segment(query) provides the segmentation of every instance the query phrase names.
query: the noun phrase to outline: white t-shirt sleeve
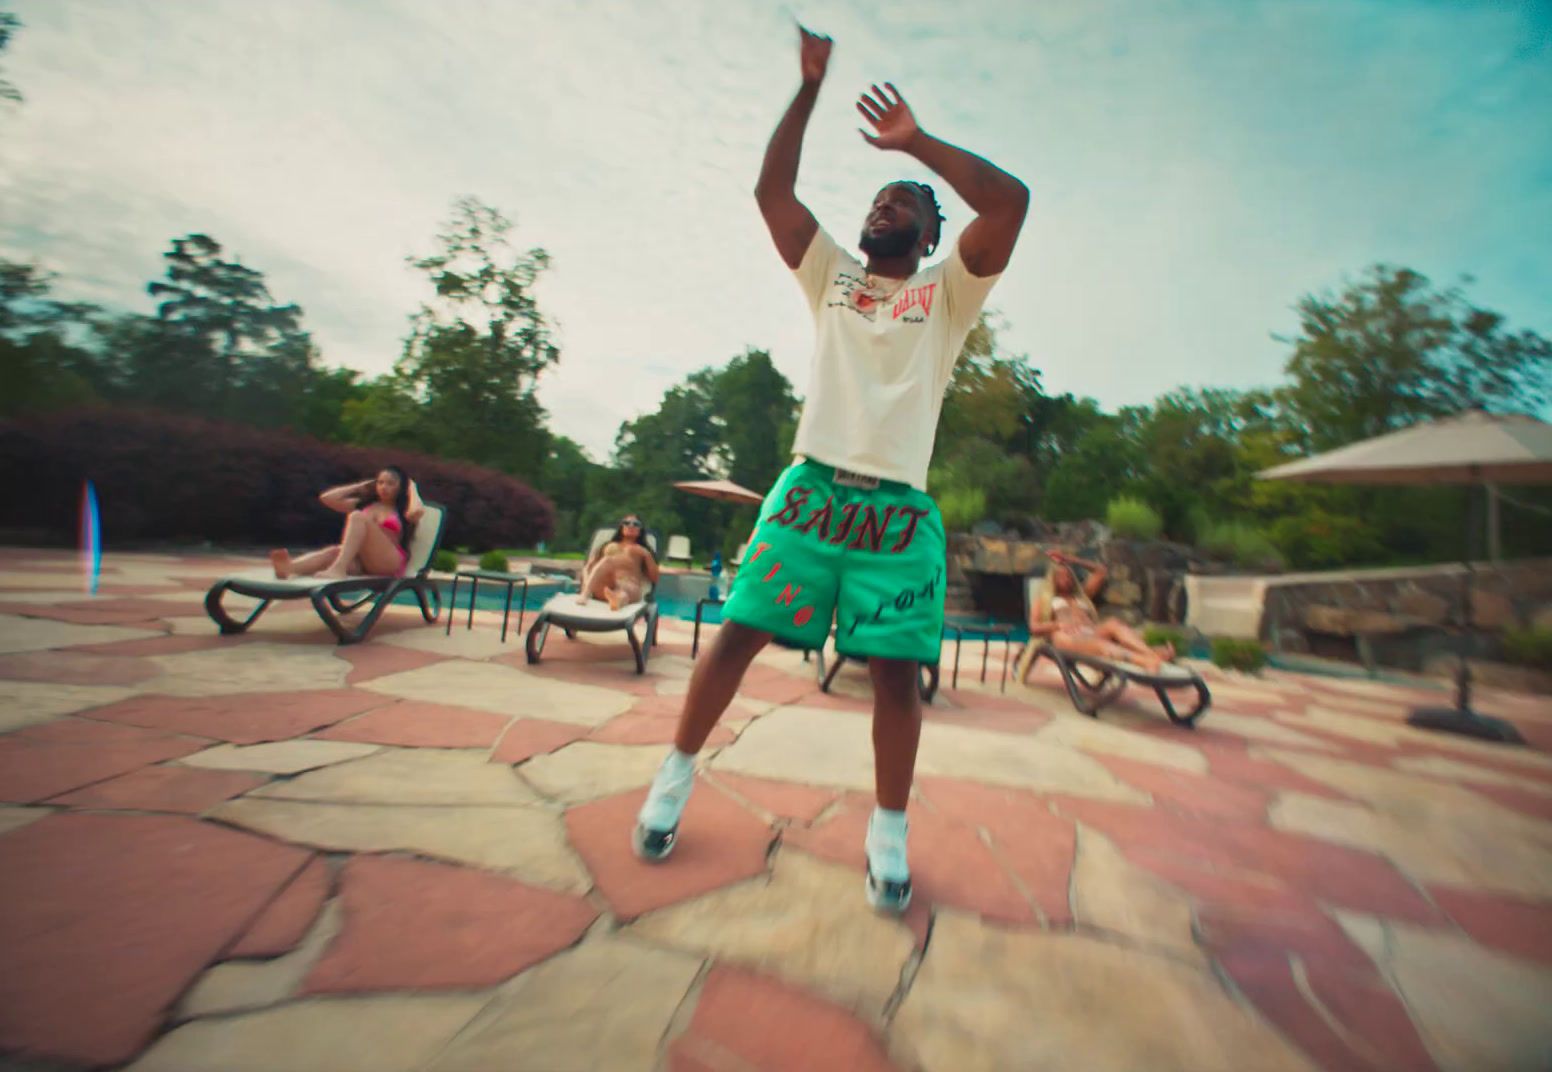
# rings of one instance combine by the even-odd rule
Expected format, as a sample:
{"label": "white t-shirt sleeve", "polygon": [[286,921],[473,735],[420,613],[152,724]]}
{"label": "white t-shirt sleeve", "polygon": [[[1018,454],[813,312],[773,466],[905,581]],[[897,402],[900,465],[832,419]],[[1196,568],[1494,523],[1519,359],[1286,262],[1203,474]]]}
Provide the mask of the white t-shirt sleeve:
{"label": "white t-shirt sleeve", "polygon": [[948,314],[951,331],[955,337],[963,338],[974,326],[981,310],[992,288],[1000,278],[1001,273],[983,277],[972,274],[962,258],[959,244],[957,240],[947,260],[943,264],[943,275],[945,307]]}
{"label": "white t-shirt sleeve", "polygon": [[800,264],[793,272],[812,310],[817,311],[824,294],[832,279],[838,247],[823,227],[819,227],[809,245]]}

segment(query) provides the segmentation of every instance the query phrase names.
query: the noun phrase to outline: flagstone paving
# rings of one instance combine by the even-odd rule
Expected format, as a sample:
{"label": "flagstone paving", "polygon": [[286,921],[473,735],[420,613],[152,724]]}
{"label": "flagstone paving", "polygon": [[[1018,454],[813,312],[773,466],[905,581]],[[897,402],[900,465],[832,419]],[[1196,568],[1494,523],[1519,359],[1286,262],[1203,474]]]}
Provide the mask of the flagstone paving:
{"label": "flagstone paving", "polygon": [[799,652],[761,654],[706,750],[673,858],[648,866],[631,855],[628,830],[675,721],[691,668],[688,624],[664,619],[647,675],[638,677],[619,637],[551,635],[542,664],[528,665],[515,626],[503,645],[497,612],[426,627],[414,606],[390,609],[366,644],[340,648],[307,607],[274,607],[245,636],[220,637],[200,606],[210,580],[255,562],[201,555],[108,554],[95,598],[84,592],[75,555],[0,547],[0,1066],[57,1070],[483,1070],[488,1069],[891,1070],[1516,1070],[1552,1068],[1552,700],[1483,688],[1477,705],[1520,724],[1533,746],[1509,748],[1412,729],[1405,713],[1443,691],[1272,671],[1250,678],[1205,667],[1216,701],[1194,732],[1170,725],[1151,697],[1135,692],[1096,721],[1072,713],[1049,670],[1003,688],[995,659],[983,684],[973,660],[926,712],[911,817],[916,903],[901,920],[876,917],[864,903],[862,842],[873,788],[868,676],[848,666],[826,696]]}

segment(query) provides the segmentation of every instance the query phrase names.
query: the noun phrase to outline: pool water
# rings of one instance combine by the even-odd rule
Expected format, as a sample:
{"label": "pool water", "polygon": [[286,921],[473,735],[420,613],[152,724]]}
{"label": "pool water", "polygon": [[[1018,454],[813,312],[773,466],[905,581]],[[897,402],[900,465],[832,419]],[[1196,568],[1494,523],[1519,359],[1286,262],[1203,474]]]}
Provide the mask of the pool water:
{"label": "pool water", "polygon": [[[663,578],[665,582],[678,581],[660,585],[657,603],[663,616],[693,622],[697,601],[708,594],[709,584],[704,578],[685,578],[671,576]],[[563,577],[529,580],[526,609],[531,612],[559,592],[577,592],[576,581]],[[477,590],[475,605],[478,610],[501,612],[506,604],[506,586],[495,582],[483,582]],[[987,616],[951,614],[946,617],[946,625],[963,627],[966,642],[978,641],[981,635],[974,631],[977,627],[1008,624]],[[706,624],[720,624],[722,620],[722,604],[708,604],[703,608],[702,621]],[[461,581],[458,589],[456,610],[468,611],[470,588],[467,582]],[[1028,640],[1028,629],[1021,625],[1013,629],[1012,638],[1017,645]],[[415,598],[409,592],[396,597],[395,603],[415,605]],[[515,613],[521,605],[522,592],[514,590],[512,608]],[[450,583],[444,583],[441,591],[446,605]],[[726,584],[719,586],[720,593],[726,597]]]}

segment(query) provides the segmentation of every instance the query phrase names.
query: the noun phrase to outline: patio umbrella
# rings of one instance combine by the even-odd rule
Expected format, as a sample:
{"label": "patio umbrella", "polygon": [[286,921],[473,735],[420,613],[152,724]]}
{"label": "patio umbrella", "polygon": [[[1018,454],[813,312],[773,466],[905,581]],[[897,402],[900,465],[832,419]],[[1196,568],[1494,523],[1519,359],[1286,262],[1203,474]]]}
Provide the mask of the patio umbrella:
{"label": "patio umbrella", "polygon": [[728,480],[713,480],[689,481],[676,482],[672,487],[696,495],[720,501],[747,504],[757,504],[763,501],[764,496]]}
{"label": "patio umbrella", "polygon": [[[1456,416],[1428,422],[1260,472],[1257,477],[1320,483],[1382,485],[1479,485],[1552,483],[1552,425],[1526,415],[1488,413],[1473,409]],[[1464,650],[1458,668],[1455,707],[1416,709],[1407,719],[1412,725],[1502,741],[1524,743],[1518,731],[1508,722],[1479,715],[1470,708],[1470,667]],[[1470,630],[1470,594],[1475,579],[1470,558],[1471,514],[1466,513],[1467,541],[1462,588],[1461,623]]]}

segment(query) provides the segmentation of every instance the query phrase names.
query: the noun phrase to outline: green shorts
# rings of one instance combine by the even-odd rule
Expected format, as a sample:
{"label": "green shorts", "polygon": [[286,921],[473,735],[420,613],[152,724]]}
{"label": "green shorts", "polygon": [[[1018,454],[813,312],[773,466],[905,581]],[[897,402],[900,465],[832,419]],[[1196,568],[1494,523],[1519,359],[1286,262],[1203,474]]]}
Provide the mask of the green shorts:
{"label": "green shorts", "polygon": [[766,498],[723,612],[723,618],[767,633],[798,648],[817,649],[825,644],[834,621],[836,651],[847,656],[937,662],[942,634],[945,590],[946,540],[940,515],[929,495],[901,482],[869,480],[811,460],[797,462],[784,471]]}

